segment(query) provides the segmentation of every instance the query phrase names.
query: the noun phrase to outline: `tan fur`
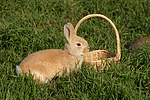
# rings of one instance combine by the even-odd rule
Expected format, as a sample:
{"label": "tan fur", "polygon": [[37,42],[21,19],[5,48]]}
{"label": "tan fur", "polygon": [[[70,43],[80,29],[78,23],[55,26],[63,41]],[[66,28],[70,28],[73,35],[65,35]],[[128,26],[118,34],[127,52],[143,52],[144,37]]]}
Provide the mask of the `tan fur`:
{"label": "tan fur", "polygon": [[[84,39],[78,36],[76,36],[73,25],[70,23],[68,23],[68,24],[64,26],[64,34],[66,38],[67,42],[66,41],[65,49],[64,50],[58,49],[52,49],[39,51],[34,53],[30,55],[26,58],[20,63],[19,68],[17,65],[17,73],[29,73],[29,70],[31,74],[34,75],[34,79],[39,80],[40,80],[41,83],[46,82],[51,79],[55,76],[57,75],[61,76],[64,70],[65,71],[68,73],[69,73],[71,69],[72,71],[76,69],[77,68],[75,67],[80,68],[83,61],[83,55],[89,51],[89,47],[87,41]],[[77,43],[81,43],[83,45],[79,46],[76,46]],[[21,72],[18,72],[19,71]]]}

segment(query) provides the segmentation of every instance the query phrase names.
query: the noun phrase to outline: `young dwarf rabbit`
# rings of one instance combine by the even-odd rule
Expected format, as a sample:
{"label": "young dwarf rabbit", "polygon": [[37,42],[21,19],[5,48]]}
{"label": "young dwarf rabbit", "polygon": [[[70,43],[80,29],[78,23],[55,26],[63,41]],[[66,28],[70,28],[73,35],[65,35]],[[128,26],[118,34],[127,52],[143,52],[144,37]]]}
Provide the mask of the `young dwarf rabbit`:
{"label": "young dwarf rabbit", "polygon": [[130,43],[130,44],[128,48],[130,49],[134,48],[132,49],[142,49],[142,48],[144,44],[148,46],[150,46],[150,38],[140,38],[136,39]]}
{"label": "young dwarf rabbit", "polygon": [[64,35],[66,39],[67,42],[66,42],[64,50],[58,49],[51,49],[39,51],[32,54],[31,54],[22,61],[19,65],[20,66],[16,66],[16,71],[18,75],[21,74],[26,73],[28,74],[29,72],[33,75],[35,80],[39,80],[42,83],[46,82],[51,79],[55,76],[57,75],[61,76],[63,72],[63,70],[69,73],[71,69],[72,71],[76,69],[74,68],[80,68],[83,61],[83,56],[89,51],[89,47],[87,41],[84,39],[76,35],[73,25],[70,23],[69,23],[64,26]]}

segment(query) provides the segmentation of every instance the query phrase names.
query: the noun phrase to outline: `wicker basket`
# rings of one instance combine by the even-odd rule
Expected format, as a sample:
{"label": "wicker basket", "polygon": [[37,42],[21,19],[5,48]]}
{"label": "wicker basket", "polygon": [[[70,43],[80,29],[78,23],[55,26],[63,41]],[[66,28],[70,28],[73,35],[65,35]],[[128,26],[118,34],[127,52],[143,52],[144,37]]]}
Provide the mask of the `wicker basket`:
{"label": "wicker basket", "polygon": [[112,26],[115,31],[117,42],[117,50],[116,54],[114,53],[109,52],[105,50],[96,50],[88,52],[84,57],[84,60],[86,63],[87,64],[91,63],[90,64],[95,66],[96,68],[100,66],[101,65],[105,65],[100,67],[102,68],[100,69],[107,68],[109,67],[107,66],[110,62],[115,61],[119,61],[121,57],[121,53],[120,40],[119,33],[115,25],[110,19],[103,15],[99,14],[91,14],[89,15],[88,15],[81,19],[77,24],[75,28],[75,32],[77,33],[78,28],[82,22],[86,20],[87,19],[94,17],[99,17],[104,19],[108,21]]}

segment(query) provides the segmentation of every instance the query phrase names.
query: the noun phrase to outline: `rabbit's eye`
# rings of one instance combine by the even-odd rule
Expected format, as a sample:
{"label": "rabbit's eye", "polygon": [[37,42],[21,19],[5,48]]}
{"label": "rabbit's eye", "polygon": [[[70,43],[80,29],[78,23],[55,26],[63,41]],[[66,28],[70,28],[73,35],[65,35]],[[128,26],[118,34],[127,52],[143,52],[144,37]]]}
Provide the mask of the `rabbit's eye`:
{"label": "rabbit's eye", "polygon": [[81,43],[78,43],[75,45],[80,46],[81,46]]}

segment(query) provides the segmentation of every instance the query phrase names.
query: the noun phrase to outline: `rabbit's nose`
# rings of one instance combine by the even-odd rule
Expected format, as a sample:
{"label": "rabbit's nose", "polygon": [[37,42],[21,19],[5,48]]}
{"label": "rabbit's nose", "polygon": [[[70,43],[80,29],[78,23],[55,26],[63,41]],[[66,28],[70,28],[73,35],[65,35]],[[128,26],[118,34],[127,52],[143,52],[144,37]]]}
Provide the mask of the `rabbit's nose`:
{"label": "rabbit's nose", "polygon": [[83,53],[85,53],[89,51],[89,47],[86,47],[83,49]]}
{"label": "rabbit's nose", "polygon": [[87,48],[88,52],[90,48],[88,46]]}

